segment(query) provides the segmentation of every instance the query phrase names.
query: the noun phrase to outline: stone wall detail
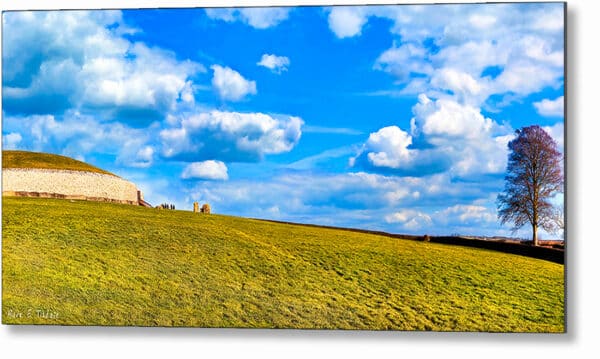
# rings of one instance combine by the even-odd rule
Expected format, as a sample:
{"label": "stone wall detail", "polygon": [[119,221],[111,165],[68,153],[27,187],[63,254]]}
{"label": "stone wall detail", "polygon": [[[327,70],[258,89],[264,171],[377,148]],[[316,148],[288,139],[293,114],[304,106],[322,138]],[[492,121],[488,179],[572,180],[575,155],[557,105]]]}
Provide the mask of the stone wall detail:
{"label": "stone wall detail", "polygon": [[2,170],[2,187],[3,195],[52,198],[80,199],[139,205],[138,191],[135,184],[113,175],[80,171],[62,170],[6,168]]}

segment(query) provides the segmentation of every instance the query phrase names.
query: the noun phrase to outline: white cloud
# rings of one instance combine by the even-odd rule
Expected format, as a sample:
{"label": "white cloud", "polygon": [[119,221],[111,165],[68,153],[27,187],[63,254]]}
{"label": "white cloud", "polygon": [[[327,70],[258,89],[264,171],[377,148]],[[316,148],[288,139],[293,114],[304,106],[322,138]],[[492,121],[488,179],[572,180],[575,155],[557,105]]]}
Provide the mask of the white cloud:
{"label": "white cloud", "polygon": [[190,62],[178,62],[174,59],[174,55],[158,49],[151,49],[139,42],[129,47],[126,56],[134,56],[135,61],[127,60],[125,56],[109,58],[103,57],[91,59],[84,64],[81,71],[82,79],[88,83],[83,91],[83,102],[89,106],[98,107],[105,107],[116,106],[158,109],[163,113],[174,110],[178,102],[193,103],[193,95],[190,91],[191,83],[187,78],[201,68]]}
{"label": "white cloud", "polygon": [[396,126],[385,127],[370,135],[368,139],[355,157],[351,158],[350,165],[383,173],[390,173],[419,176],[423,176],[446,171],[453,176],[462,178],[480,174],[497,174],[505,171],[508,153],[507,144],[513,137],[512,130],[509,126],[500,125],[491,119],[483,116],[478,108],[462,104],[450,99],[442,99],[432,100],[423,94],[419,96],[419,102],[413,108],[414,117],[411,121],[411,135]]}
{"label": "white cloud", "polygon": [[542,31],[548,33],[552,33],[562,35],[562,31],[564,30],[564,11],[562,7],[555,7],[551,9],[545,9],[541,8],[534,12],[533,16],[532,26],[534,29]]}
{"label": "white cloud", "polygon": [[455,225],[471,225],[481,223],[497,223],[497,217],[495,212],[481,205],[459,204],[447,208],[442,211],[435,214],[436,221],[439,223],[455,223]]}
{"label": "white cloud", "polygon": [[[444,47],[434,54],[423,48],[424,55],[411,56],[410,51],[401,49],[411,46],[416,50],[420,44],[408,43],[396,45],[382,53],[375,63],[374,68],[393,74],[399,83],[405,85],[403,93],[416,94],[425,92],[432,96],[449,92],[462,101],[479,105],[492,95],[513,94],[520,98],[539,91],[546,87],[558,88],[563,82],[563,49],[545,39],[529,36],[519,38],[504,38],[497,40],[489,40],[469,41]],[[495,76],[484,75],[484,71],[492,67],[496,68],[499,73]],[[420,74],[420,77],[410,77],[411,74]]]}
{"label": "white cloud", "polygon": [[494,66],[506,66],[510,53],[509,46],[501,42],[485,39],[481,40],[467,40],[463,42],[443,47],[438,53],[432,56],[432,60],[438,69],[449,68],[466,73],[477,79],[487,67]]}
{"label": "white cloud", "polygon": [[438,151],[448,156],[453,160],[450,170],[454,175],[465,176],[476,174],[501,173],[505,170],[508,152],[507,143],[512,137],[512,128],[500,125],[491,119],[483,116],[478,108],[467,105],[462,105],[452,100],[442,99],[433,101],[421,94],[418,103],[412,108],[415,115],[411,123],[413,136],[420,135],[427,142],[437,147]]}
{"label": "white cloud", "polygon": [[224,8],[204,9],[209,18],[222,20],[228,22],[240,21],[248,25],[258,29],[266,29],[277,25],[287,19],[291,10],[290,8],[280,7],[257,7],[253,8]]}
{"label": "white cloud", "polygon": [[420,211],[409,209],[404,209],[385,216],[385,221],[388,223],[401,223],[403,228],[409,230],[413,230],[424,229],[427,227],[432,225],[433,221],[429,215]]}
{"label": "white cloud", "polygon": [[487,89],[487,84],[485,80],[481,79],[477,80],[467,73],[450,68],[442,68],[442,69],[435,71],[431,79],[430,85],[436,89],[440,89],[441,91],[450,90],[458,101],[475,105],[477,105],[487,98],[486,87]]}
{"label": "white cloud", "polygon": [[[471,235],[475,234],[491,236],[506,235],[510,235],[509,231],[498,228],[498,223],[497,214],[494,201],[495,195],[488,196],[458,204],[449,207],[436,209],[431,207],[403,208],[397,210],[384,216],[385,222],[395,226],[402,230],[420,234],[429,233],[451,235],[456,233],[466,235]],[[444,232],[440,233],[438,228],[444,228]],[[445,203],[438,200],[435,204]],[[436,196],[441,199],[441,195]]]}
{"label": "white cloud", "polygon": [[[356,157],[350,158],[350,165],[382,173],[425,176],[431,173],[445,172],[453,178],[466,178],[472,176],[503,173],[507,159],[507,144],[514,136],[510,125],[500,123],[483,115],[481,109],[484,105],[491,111],[549,87],[558,89],[563,83],[563,59],[564,49],[562,4],[536,6],[529,4],[466,4],[460,5],[413,6],[356,8],[352,10],[367,19],[372,16],[393,20],[392,34],[397,36],[390,48],[381,53],[374,63],[374,69],[387,72],[394,76],[399,89],[379,91],[374,94],[390,96],[407,95],[419,95],[419,101],[413,108],[411,127],[412,144],[406,147],[390,146],[382,150],[371,149],[367,140]],[[422,164],[421,168],[413,167],[413,172],[391,171],[398,168],[390,158],[399,158],[398,153],[409,153],[413,164]],[[559,112],[559,103],[542,102],[535,105],[539,112],[544,110]],[[536,25],[537,19],[542,16],[551,23],[546,27]],[[411,161],[402,161],[409,169]],[[367,158],[383,160],[366,162]],[[553,21],[544,12],[552,13]],[[552,128],[557,134],[561,130]]]}
{"label": "white cloud", "polygon": [[543,116],[552,117],[560,117],[564,116],[564,98],[565,97],[561,96],[553,100],[545,99],[539,102],[532,103],[539,114]]}
{"label": "white cloud", "polygon": [[249,25],[259,29],[264,29],[275,26],[288,18],[289,14],[290,8],[278,7],[261,7],[257,8],[247,8],[240,10],[241,16]]}
{"label": "white cloud", "polygon": [[193,104],[190,76],[206,70],[202,65],[189,61],[178,61],[173,53],[157,48],[151,48],[139,42],[134,43],[123,37],[123,33],[129,33],[133,30],[124,24],[119,11],[41,11],[37,12],[13,12],[4,16],[4,65],[4,108],[7,112],[25,114],[58,114],[69,109],[90,110],[106,119],[122,118],[148,122],[164,115],[180,104]]}
{"label": "white cloud", "polygon": [[93,117],[72,112],[68,112],[63,118],[58,119],[53,115],[35,115],[24,117],[5,117],[4,126],[16,130],[23,135],[19,147],[25,150],[59,153],[76,158],[92,152],[106,154],[115,156],[117,164],[129,167],[148,167],[152,164],[153,150],[148,144],[151,138],[156,136],[156,125],[141,129],[132,128],[120,123],[108,122],[104,123],[100,122]]}
{"label": "white cloud", "polygon": [[179,118],[179,126],[162,130],[159,135],[163,145],[163,155],[168,158],[174,158],[192,162],[202,159],[214,159],[244,162],[260,160],[264,155],[282,153],[290,151],[299,141],[303,122],[300,118],[291,116],[280,116],[274,117],[261,113],[245,113],[213,111],[190,115]]}
{"label": "white cloud", "polygon": [[408,164],[412,161],[411,150],[408,149],[412,142],[412,137],[407,133],[396,126],[385,127],[374,133],[371,133],[365,145],[369,152],[367,156],[369,161],[375,166],[382,167],[399,168]]}
{"label": "white cloud", "polygon": [[342,147],[326,150],[318,154],[306,157],[289,164],[284,167],[299,170],[309,170],[314,169],[318,167],[326,167],[332,163],[333,161],[338,162],[341,158],[346,158],[350,155],[354,154],[355,150],[351,145]]}
{"label": "white cloud", "polygon": [[364,133],[356,129],[351,128],[337,127],[330,127],[322,126],[308,125],[303,127],[303,131],[309,133],[324,133],[328,134],[347,135],[360,135]]}
{"label": "white cloud", "polygon": [[[395,91],[383,91],[379,94],[414,94],[425,93],[434,98],[449,91],[462,101],[479,106],[492,95],[511,95],[497,101],[513,101],[539,91],[546,87],[558,88],[563,83],[564,49],[562,4],[548,4],[544,6],[529,4],[465,4],[428,6],[418,5],[406,5],[394,7],[357,7],[352,9],[352,13],[361,15],[363,20],[373,16],[391,20],[394,24],[391,29],[392,34],[397,36],[391,48],[383,52],[375,61],[374,68],[391,73],[402,87]],[[495,67],[499,74],[495,76],[481,76],[489,67]],[[537,26],[542,16],[548,26]],[[366,19],[354,33],[359,35]]]}
{"label": "white cloud", "polygon": [[182,173],[181,178],[186,179],[193,179],[216,180],[228,180],[227,166],[222,161],[208,160],[206,161],[189,163],[186,167]]}
{"label": "white cloud", "polygon": [[2,148],[6,150],[10,150],[15,149],[17,148],[22,139],[22,137],[20,133],[14,132],[2,136]]}
{"label": "white cloud", "polygon": [[399,82],[407,82],[412,74],[419,74],[423,75],[432,73],[433,69],[427,58],[427,49],[416,43],[409,43],[398,46],[395,45],[381,54],[375,62],[374,69],[388,72],[396,76]]}
{"label": "white cloud", "polygon": [[[375,176],[369,180],[370,175],[341,174],[337,175],[309,176],[299,174],[295,175],[280,176],[266,181],[261,180],[262,186],[254,181],[235,181],[238,183],[221,184],[217,187],[207,188],[195,188],[205,194],[198,197],[204,197],[214,201],[222,202],[227,198],[238,203],[235,207],[243,208],[253,202],[270,207],[278,203],[281,208],[285,208],[287,213],[309,210],[310,206],[319,206],[336,197],[342,206],[354,205],[356,197],[347,198],[361,193],[357,189],[373,188],[373,184],[378,181]],[[355,190],[350,192],[350,188]]]}
{"label": "white cloud", "polygon": [[462,105],[454,100],[446,99],[440,99],[433,101],[425,95],[420,95],[418,103],[412,108],[415,115],[413,119],[413,135],[424,134],[427,138],[429,143],[436,144],[446,144],[449,138],[455,137],[466,139],[474,139],[491,132],[495,124],[490,118],[486,118],[480,113],[479,109],[468,105]]}
{"label": "white cloud", "polygon": [[556,141],[558,146],[558,150],[563,153],[564,153],[564,136],[565,138],[564,129],[564,124],[561,122],[551,126],[546,126],[542,128]]}
{"label": "white cloud", "polygon": [[212,85],[217,91],[220,97],[225,100],[238,101],[250,94],[257,94],[256,86],[256,82],[247,80],[238,72],[228,67],[223,67],[218,65],[214,65],[210,67],[214,72],[212,80]]}
{"label": "white cloud", "polygon": [[153,163],[154,151],[153,147],[149,146],[144,146],[138,143],[133,143],[134,152],[136,148],[137,150],[134,156],[127,158],[125,154],[121,153],[120,158],[124,158],[124,162],[131,167],[146,168],[150,167]]}
{"label": "white cloud", "polygon": [[258,65],[270,69],[273,73],[280,74],[284,71],[287,71],[287,67],[290,65],[290,61],[288,57],[282,56],[277,56],[273,54],[263,54],[260,61],[256,64]]}
{"label": "white cloud", "polygon": [[360,168],[377,172],[388,174],[416,176],[425,176],[434,173],[438,173],[448,169],[448,162],[445,154],[427,149],[416,149],[410,148],[413,142],[413,137],[408,133],[396,126],[388,126],[370,134],[367,140],[358,151],[355,156],[350,158],[348,162],[350,167]]}
{"label": "white cloud", "polygon": [[537,92],[546,87],[558,87],[562,72],[552,68],[528,61],[522,61],[524,62],[512,63],[506,66],[501,74],[495,79],[494,84],[495,85],[493,93],[501,94],[506,93],[513,93],[524,96]]}
{"label": "white cloud", "polygon": [[153,164],[154,154],[154,148],[145,144],[151,139],[142,137],[138,138],[134,136],[129,137],[123,134],[122,141],[119,145],[120,148],[116,157],[115,162],[116,164],[135,168],[148,168]]}
{"label": "white cloud", "polygon": [[362,28],[367,21],[367,13],[364,8],[360,7],[346,6],[339,6],[332,8],[328,16],[328,22],[330,28],[338,38],[352,37],[361,34]]}
{"label": "white cloud", "polygon": [[495,24],[497,20],[494,16],[488,15],[474,14],[469,17],[469,20],[470,24],[476,28],[481,29],[486,29]]}
{"label": "white cloud", "polygon": [[[186,184],[183,192],[188,193],[189,209],[193,201],[208,202],[221,213],[259,218],[270,218],[290,221],[383,230],[387,232],[444,235],[454,233],[496,235],[510,233],[501,229],[495,217],[495,193],[503,188],[502,178],[491,177],[474,185],[473,181],[456,180],[446,173],[420,177],[400,177],[361,172],[351,173],[329,173],[297,170],[291,173],[276,175],[258,179],[235,179],[213,182],[209,187],[204,184]],[[236,173],[246,165],[233,163],[228,165],[232,171],[237,165]],[[449,209],[440,205],[454,207]]]}
{"label": "white cloud", "polygon": [[137,152],[137,156],[140,160],[147,161],[151,161],[154,153],[154,149],[150,146],[146,146],[142,148]]}
{"label": "white cloud", "polygon": [[216,19],[221,20],[227,22],[233,22],[239,19],[239,10],[230,8],[206,8],[205,12],[208,17],[212,19]]}
{"label": "white cloud", "polygon": [[553,36],[560,37],[563,26],[563,7],[561,3],[540,5],[534,4],[490,4],[406,5],[393,7],[381,6],[357,7],[356,11],[363,11],[368,16],[374,16],[390,20],[394,23],[391,29],[392,34],[398,35],[405,41],[420,41],[426,38],[437,39],[442,46],[448,46],[473,40],[475,41],[496,39],[516,33],[520,35],[533,34],[543,36]]}
{"label": "white cloud", "polygon": [[553,66],[558,68],[562,68],[564,63],[564,58],[563,49],[556,46],[550,39],[534,36],[524,36],[518,43],[518,47],[523,51],[527,58],[536,62]]}

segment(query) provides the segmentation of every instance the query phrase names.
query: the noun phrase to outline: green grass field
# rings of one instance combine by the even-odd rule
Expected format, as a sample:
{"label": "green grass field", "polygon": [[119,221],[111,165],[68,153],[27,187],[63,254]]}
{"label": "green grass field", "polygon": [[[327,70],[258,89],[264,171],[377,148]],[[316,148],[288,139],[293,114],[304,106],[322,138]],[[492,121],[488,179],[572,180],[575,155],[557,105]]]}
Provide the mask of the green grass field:
{"label": "green grass field", "polygon": [[228,327],[374,329],[467,331],[564,332],[564,269],[562,265],[530,258],[479,249],[397,239],[338,230],[289,225],[218,215],[207,215],[94,202],[4,197],[3,202],[3,308],[3,322],[10,324],[49,324]]}
{"label": "green grass field", "polygon": [[24,151],[8,150],[2,150],[2,168],[25,168],[48,169],[62,170],[83,171],[114,175],[114,174],[80,161],[67,157],[53,154]]}

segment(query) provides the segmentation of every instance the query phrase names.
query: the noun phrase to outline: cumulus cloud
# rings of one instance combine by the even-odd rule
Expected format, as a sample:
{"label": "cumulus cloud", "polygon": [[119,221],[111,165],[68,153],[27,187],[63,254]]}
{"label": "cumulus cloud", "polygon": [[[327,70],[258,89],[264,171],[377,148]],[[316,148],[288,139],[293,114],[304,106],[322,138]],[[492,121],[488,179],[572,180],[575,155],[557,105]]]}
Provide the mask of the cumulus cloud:
{"label": "cumulus cloud", "polygon": [[412,142],[412,137],[407,133],[396,126],[385,127],[374,133],[371,133],[365,145],[370,152],[367,155],[368,159],[374,166],[381,167],[399,168],[412,162],[414,156],[410,156],[414,151],[408,149]]}
{"label": "cumulus cloud", "polygon": [[112,106],[125,109],[153,109],[162,115],[175,109],[178,102],[193,103],[194,99],[191,91],[191,81],[187,78],[200,68],[190,62],[178,62],[174,59],[174,55],[162,50],[152,49],[138,42],[129,47],[127,55],[136,60],[128,60],[124,58],[98,58],[90,60],[83,66],[81,74],[88,83],[84,89],[82,101],[89,107],[98,108],[106,108]]}
{"label": "cumulus cloud", "polygon": [[481,29],[487,29],[496,23],[497,19],[493,16],[491,15],[479,14],[472,14],[468,19],[471,25],[472,25],[476,28]]}
{"label": "cumulus cloud", "polygon": [[220,180],[227,180],[228,178],[227,167],[224,162],[212,160],[208,160],[206,161],[189,163],[186,167],[182,173],[181,178],[186,179]]}
{"label": "cumulus cloud", "polygon": [[228,22],[232,22],[239,21],[257,29],[266,29],[277,25],[287,19],[292,8],[278,7],[257,7],[253,8],[224,8],[204,9],[209,18],[216,19]]}
{"label": "cumulus cloud", "polygon": [[261,113],[247,113],[212,111],[182,117],[178,119],[178,127],[164,129],[159,133],[163,148],[162,153],[163,157],[192,162],[211,159],[226,161],[249,162],[258,161],[268,154],[276,154],[290,151],[299,142],[303,122],[300,118],[291,116],[278,116],[274,117]]}
{"label": "cumulus cloud", "polygon": [[20,149],[33,151],[58,153],[75,158],[94,152],[115,157],[115,163],[129,167],[148,167],[152,164],[153,150],[148,144],[151,138],[156,135],[156,125],[141,129],[132,128],[121,123],[103,123],[90,116],[73,112],[69,112],[60,118],[50,115],[34,115],[23,117],[5,116],[4,126],[11,131],[18,132],[23,136],[19,144]]}
{"label": "cumulus cloud", "polygon": [[367,13],[364,8],[360,7],[342,6],[337,7],[333,7],[328,16],[328,22],[330,28],[338,38],[352,37],[361,34],[362,28],[367,21]]}
{"label": "cumulus cloud", "polygon": [[[562,4],[547,4],[543,6],[528,4],[464,4],[426,6],[422,5],[355,7],[346,10],[360,20],[350,33],[354,36],[360,35],[361,30],[371,17],[385,18],[394,22],[390,32],[396,36],[392,46],[386,50],[375,60],[374,69],[391,73],[401,87],[395,91],[379,91],[379,95],[412,94],[425,93],[430,96],[449,93],[477,107],[493,95],[504,95],[498,101],[510,102],[539,91],[546,87],[558,88],[563,82],[564,48]],[[490,68],[496,68],[498,73],[492,77],[485,73]],[[544,18],[549,26],[539,26],[539,18]],[[329,23],[331,30],[336,33],[336,28]]]}
{"label": "cumulus cloud", "polygon": [[458,176],[467,176],[477,174],[499,174],[505,170],[508,152],[507,145],[513,135],[512,127],[505,125],[501,125],[489,118],[483,116],[478,108],[467,105],[462,105],[452,100],[441,99],[433,101],[423,95],[419,97],[419,103],[413,107],[414,117],[411,122],[412,131],[413,135],[419,135],[428,143],[432,144],[440,151],[450,156],[452,160],[451,173]]}
{"label": "cumulus cloud", "polygon": [[280,74],[284,71],[287,71],[287,67],[290,65],[290,61],[288,57],[282,56],[277,56],[273,54],[263,54],[260,61],[256,64],[258,65],[270,69],[273,73]]}
{"label": "cumulus cloud", "polygon": [[142,139],[129,138],[123,143],[120,151],[116,159],[116,163],[129,167],[142,168],[148,168],[153,164],[154,156],[154,148],[148,145],[145,145],[146,140]]}
{"label": "cumulus cloud", "polygon": [[561,96],[553,100],[545,99],[538,102],[534,102],[533,104],[539,114],[543,116],[552,117],[560,117],[564,116],[564,98],[565,97]]}
{"label": "cumulus cloud", "polygon": [[542,128],[557,142],[558,148],[560,152],[564,153],[564,139],[565,135],[564,130],[564,124],[561,122],[551,126],[546,126]]}
{"label": "cumulus cloud", "polygon": [[6,150],[12,150],[17,148],[22,139],[21,133],[13,132],[2,136],[2,148]]}
{"label": "cumulus cloud", "polygon": [[[552,37],[536,35],[525,32],[520,35],[503,35],[496,38],[467,41],[443,48],[431,58],[438,69],[453,68],[468,74],[478,82],[485,86],[485,90],[483,99],[494,94],[512,93],[521,96],[525,96],[538,91],[546,87],[557,87],[563,82],[563,45]],[[495,67],[499,70],[499,74],[492,78],[482,75],[489,67]]]}
{"label": "cumulus cloud", "polygon": [[434,223],[431,218],[428,214],[415,210],[408,209],[404,209],[386,216],[385,217],[385,221],[388,223],[401,223],[403,228],[410,230],[424,229]]}
{"label": "cumulus cloud", "polygon": [[[382,137],[380,131],[373,132],[349,164],[357,168],[387,174],[425,176],[435,173],[446,173],[453,178],[468,178],[474,176],[500,175],[505,170],[507,158],[507,143],[514,137],[512,128],[483,115],[481,108],[493,110],[546,88],[559,88],[563,84],[564,48],[562,4],[535,6],[526,4],[467,4],[457,5],[378,7],[353,8],[352,13],[364,20],[352,31],[355,36],[361,34],[361,30],[371,16],[392,20],[391,33],[396,36],[391,47],[381,53],[374,62],[373,69],[390,73],[399,87],[395,90],[378,91],[375,95],[418,95],[418,101],[413,107],[413,116],[409,132],[397,127],[395,136]],[[560,98],[552,102],[548,100],[533,104],[540,114],[562,113]],[[541,15],[550,20],[545,13],[551,13],[558,19],[550,21],[553,26],[537,26],[537,20]],[[410,136],[411,143],[400,141],[402,132]],[[548,129],[558,137],[561,129],[552,127]],[[378,144],[372,138],[380,138]]]}
{"label": "cumulus cloud", "polygon": [[438,223],[454,223],[458,225],[473,225],[485,223],[496,223],[497,219],[495,211],[487,208],[485,206],[469,204],[459,204],[447,208],[435,214],[435,218]]}
{"label": "cumulus cloud", "polygon": [[415,43],[407,43],[399,46],[395,45],[381,54],[375,62],[374,69],[388,72],[396,76],[399,82],[407,82],[410,78],[410,76],[415,74],[422,75],[432,74],[433,68],[427,59],[428,55],[426,49],[419,44]]}
{"label": "cumulus cloud", "polygon": [[470,104],[477,105],[483,102],[488,95],[487,93],[488,81],[485,79],[479,79],[477,80],[469,74],[452,68],[442,68],[434,72],[431,78],[430,87],[433,89],[438,89],[443,92],[449,90],[457,101]]}
{"label": "cumulus cloud", "polygon": [[505,93],[512,93],[524,96],[537,92],[546,87],[558,87],[562,72],[554,69],[531,62],[523,62],[521,63],[514,63],[507,65],[502,73],[494,80],[495,89],[494,93],[502,94]]}
{"label": "cumulus cloud", "polygon": [[[512,127],[499,124],[489,118],[484,117],[478,108],[462,104],[450,99],[441,99],[433,100],[422,94],[413,109],[414,116],[411,121],[411,130],[410,134],[396,126],[386,127],[371,134],[356,156],[350,159],[350,165],[382,173],[421,176],[448,171],[452,176],[465,177],[474,175],[499,174],[505,170],[508,152],[507,143],[513,138]],[[418,145],[412,144],[418,141]]]}
{"label": "cumulus cloud", "polygon": [[[449,153],[433,148],[412,148],[413,138],[409,133],[396,126],[388,126],[370,134],[368,139],[362,146],[356,155],[350,158],[349,163],[351,167],[359,168],[385,174],[389,174],[415,176],[424,176],[442,172],[448,170],[450,165],[450,160]],[[413,132],[418,132],[413,129]]]}
{"label": "cumulus cloud", "polygon": [[210,67],[214,72],[212,80],[212,84],[215,89],[223,100],[238,101],[250,94],[257,94],[256,86],[256,82],[247,80],[238,72],[228,67],[223,67],[218,65],[214,65]]}
{"label": "cumulus cloud", "polygon": [[[498,22],[499,13],[505,12],[501,6],[458,5],[446,5],[438,4],[434,6],[416,5],[391,6],[359,6],[337,7],[332,8],[329,15],[329,24],[330,30],[339,37],[348,37],[361,35],[362,29],[371,17],[378,17],[392,21],[391,33],[399,36],[406,41],[420,40],[424,38],[435,38],[437,34],[445,34],[447,40],[452,40],[469,35],[468,30],[485,28],[489,29]],[[457,22],[448,21],[460,17],[461,21]],[[469,20],[464,22],[465,18]]]}
{"label": "cumulus cloud", "polygon": [[[451,181],[447,175],[435,175],[421,178],[389,176],[362,172],[333,174],[300,171],[292,173],[276,175],[267,179],[249,179],[214,182],[209,186],[201,184],[186,188],[190,204],[194,201],[207,201],[225,213],[245,216],[271,218],[309,223],[316,223],[340,226],[357,226],[358,222],[361,228],[377,229],[398,232],[424,233],[425,228],[430,233],[449,234],[438,230],[443,227],[437,227],[435,206],[439,205],[440,201],[469,205],[478,200],[487,199],[490,189],[472,186],[472,183]],[[502,180],[485,182],[484,187],[501,188]],[[485,231],[488,227],[496,229],[494,224],[482,222],[481,230]],[[274,214],[273,207],[278,207],[278,212]],[[401,218],[399,214],[404,214],[406,218]],[[415,212],[402,212],[409,209]]]}
{"label": "cumulus cloud", "polygon": [[[538,39],[535,45],[530,38],[515,39],[471,41],[442,48],[434,55],[429,54],[420,59],[415,59],[412,72],[421,74],[421,77],[409,78],[407,70],[402,68],[402,61],[390,57],[385,67],[381,67],[379,58],[375,64],[375,68],[385,70],[395,75],[399,82],[405,85],[402,92],[415,94],[423,91],[432,96],[448,92],[463,101],[479,106],[493,95],[510,95],[507,99],[513,101],[539,91],[547,87],[558,88],[563,81],[562,49],[548,50],[548,43],[542,46],[538,43],[548,41]],[[499,72],[492,77],[485,72],[493,67]],[[530,50],[536,46],[541,46],[547,50]],[[397,48],[393,47],[382,54],[382,57]],[[396,72],[389,70],[395,68],[401,69]],[[429,71],[418,71],[419,67]]]}
{"label": "cumulus cloud", "polygon": [[433,101],[423,94],[419,96],[419,102],[412,108],[415,115],[411,124],[413,134],[422,134],[427,137],[428,141],[433,144],[444,144],[448,142],[449,138],[455,138],[474,139],[478,137],[483,133],[490,133],[495,124],[490,118],[485,118],[476,107],[461,104],[454,100],[448,99],[440,99]]}
{"label": "cumulus cloud", "polygon": [[432,62],[436,64],[437,70],[448,68],[458,72],[466,73],[476,80],[484,78],[483,74],[487,68],[496,66],[501,72],[508,61],[510,53],[506,50],[511,48],[502,42],[493,40],[483,39],[477,41],[473,40],[455,44],[440,48],[439,52],[431,56]]}
{"label": "cumulus cloud", "polygon": [[190,77],[205,70],[202,65],[189,61],[178,61],[173,53],[139,43],[134,43],[121,36],[132,31],[122,22],[121,13],[117,11],[49,11],[27,12],[5,13],[4,25],[7,30],[3,33],[4,47],[3,55],[4,69],[3,80],[4,110],[9,113],[25,115],[36,114],[59,114],[69,109],[86,110],[101,114],[104,119],[120,119],[140,122],[146,125],[154,119],[161,117],[180,104],[193,104],[193,96],[189,92],[191,85]]}

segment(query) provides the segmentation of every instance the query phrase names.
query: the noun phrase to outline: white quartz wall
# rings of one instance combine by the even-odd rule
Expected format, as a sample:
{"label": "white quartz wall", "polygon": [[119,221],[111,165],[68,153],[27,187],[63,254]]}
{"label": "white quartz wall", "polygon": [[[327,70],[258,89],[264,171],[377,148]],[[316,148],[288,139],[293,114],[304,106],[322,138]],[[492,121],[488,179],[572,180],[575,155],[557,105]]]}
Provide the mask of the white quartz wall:
{"label": "white quartz wall", "polygon": [[137,189],[134,184],[121,178],[111,175],[96,173],[79,171],[32,169],[2,169],[2,192],[33,192],[59,194],[69,196],[75,196],[96,197],[120,201],[129,201],[137,203]]}

